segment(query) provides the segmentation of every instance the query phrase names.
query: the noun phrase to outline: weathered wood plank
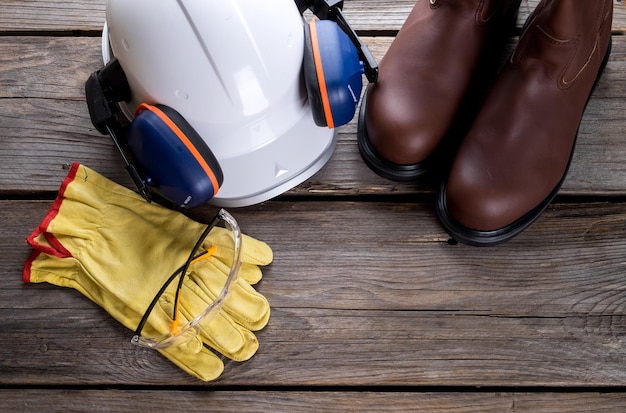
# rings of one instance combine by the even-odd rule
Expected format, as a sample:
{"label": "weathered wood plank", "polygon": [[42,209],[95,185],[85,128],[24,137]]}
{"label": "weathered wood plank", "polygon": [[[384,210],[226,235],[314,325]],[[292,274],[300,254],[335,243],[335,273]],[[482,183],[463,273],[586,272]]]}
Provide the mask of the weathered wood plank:
{"label": "weathered wood plank", "polygon": [[[335,309],[449,311],[462,311],[464,306],[473,314],[506,314],[533,311],[532,315],[566,316],[573,312],[602,315],[619,303],[623,275],[626,271],[626,211],[621,203],[555,204],[532,226],[520,236],[501,246],[483,249],[447,244],[448,237],[438,224],[430,204],[351,202],[312,202],[273,202],[233,211],[245,232],[269,243],[275,249],[275,259],[264,282],[265,290],[282,307],[300,307]],[[0,271],[19,272],[30,251],[24,240],[43,217],[52,201],[1,201],[0,222],[4,223],[0,241],[7,260],[0,263]],[[3,288],[24,290],[21,277],[7,275]],[[0,299],[0,308],[28,308],[33,302],[12,300],[10,305]],[[196,212],[200,221],[213,215],[213,208],[202,208]],[[358,279],[341,277],[358,268]],[[604,305],[595,300],[606,293]],[[291,290],[288,285],[293,282],[301,287]],[[355,288],[345,289],[352,283]]]}
{"label": "weathered wood plank", "polygon": [[[261,345],[256,355],[245,363],[226,362],[226,370],[220,378],[206,386],[232,385],[257,387],[274,386],[461,386],[465,387],[504,386],[606,387],[625,386],[626,376],[623,367],[623,335],[626,325],[613,317],[533,317],[477,316],[438,313],[428,314],[406,311],[348,311],[274,308],[269,326],[258,334]],[[142,385],[181,386],[202,385],[152,350],[140,349],[130,344],[131,333],[95,308],[81,310],[36,308],[25,310],[0,310],[3,327],[0,384],[16,386],[107,386]],[[70,291],[60,291],[56,294],[62,302]]]}
{"label": "weathered wood plank", "polygon": [[34,98],[84,101],[84,84],[91,72],[102,66],[102,60],[99,39],[87,37],[39,37],[9,36],[0,38],[0,99],[11,98],[15,99],[26,98]]}
{"label": "weathered wood plank", "polygon": [[[245,232],[271,244],[276,257],[258,288],[272,304],[272,320],[259,335],[261,349],[249,363],[230,363],[217,384],[232,385],[455,386],[626,386],[624,362],[626,323],[623,306],[626,301],[626,212],[621,204],[556,204],[534,225],[510,243],[489,250],[449,244],[428,205],[415,204],[320,202],[271,202],[235,212]],[[129,345],[130,333],[75,291],[48,285],[23,285],[20,269],[30,250],[23,242],[25,228],[35,228],[51,201],[1,201],[0,219],[5,229],[0,236],[0,245],[6,257],[0,264],[0,318],[0,383],[16,385],[77,384],[105,385],[134,384],[188,385],[198,383],[156,354]],[[208,217],[210,210],[199,210],[198,218]]]}
{"label": "weathered wood plank", "polygon": [[611,413],[624,411],[626,407],[626,395],[622,393],[602,393],[598,392],[569,394],[557,393],[509,393],[479,392],[471,393],[432,392],[420,393],[400,391],[378,393],[367,391],[348,392],[316,391],[248,391],[244,392],[226,391],[188,391],[78,390],[0,390],[0,397],[7,412],[38,413],[44,411],[88,411],[92,413],[104,412],[165,411],[179,411],[183,405],[186,412],[228,412],[241,413],[265,411],[274,413],[283,412],[295,413],[306,412],[375,412],[396,413],[400,412],[459,413],[500,413],[505,412],[528,413],[590,413]]}
{"label": "weathered wood plank", "polygon": [[[59,2],[51,0],[4,0],[0,5],[0,31],[101,31],[105,16],[105,0],[82,1],[78,0]],[[346,0],[344,8],[347,17],[356,30],[372,32],[394,32],[400,29],[414,5],[416,0]],[[613,27],[615,31],[622,32],[626,26],[626,8],[621,0],[614,0],[615,7]],[[518,20],[520,27],[540,0],[522,0]]]}
{"label": "weathered wood plank", "polygon": [[46,0],[3,0],[0,6],[0,31],[82,31],[101,30],[105,19],[105,0],[92,0],[88,1],[76,0],[67,0],[62,2]]}
{"label": "weathered wood plank", "polygon": [[[73,161],[80,161],[121,182],[128,182],[117,153],[109,139],[96,132],[90,122],[84,98],[83,84],[88,75],[100,65],[99,40],[92,38],[0,37],[0,137],[3,141],[3,150],[0,154],[0,193],[27,193],[39,191],[54,191],[63,175],[62,166]],[[626,73],[626,37],[614,36],[615,40],[610,62],[585,114],[581,128],[572,166],[561,193],[577,195],[621,195],[626,193],[626,147],[621,143],[626,133],[623,117],[626,106],[626,88],[623,73]],[[289,193],[307,195],[411,194],[432,192],[435,186],[432,180],[425,179],[415,183],[396,183],[378,177],[365,166],[356,149],[356,119],[340,129],[340,140],[333,158],[319,173]],[[380,58],[388,47],[390,40],[369,38],[374,54]]]}

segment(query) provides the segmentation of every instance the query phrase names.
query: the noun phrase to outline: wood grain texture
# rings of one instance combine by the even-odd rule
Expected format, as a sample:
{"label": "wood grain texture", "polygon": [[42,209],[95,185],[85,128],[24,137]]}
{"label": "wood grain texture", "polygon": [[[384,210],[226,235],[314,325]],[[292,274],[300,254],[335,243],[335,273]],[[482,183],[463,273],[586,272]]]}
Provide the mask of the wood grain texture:
{"label": "wood grain texture", "polygon": [[83,411],[96,412],[133,412],[139,409],[146,411],[167,411],[239,413],[248,413],[264,411],[297,413],[310,412],[373,412],[484,413],[494,412],[539,413],[612,413],[622,411],[626,408],[626,398],[623,394],[591,393],[567,394],[551,393],[464,393],[434,392],[418,393],[399,390],[391,392],[378,393],[369,391],[359,392],[324,391],[318,392],[292,391],[277,392],[259,391],[238,392],[234,391],[178,391],[174,392],[115,390],[69,390],[65,391],[31,390],[17,392],[10,390],[0,390],[0,396],[7,411],[27,413]]}
{"label": "wood grain texture", "polygon": [[[52,0],[4,0],[0,5],[0,31],[97,31],[101,30],[105,19],[105,8],[106,0],[93,0],[89,1],[75,0],[60,2]],[[395,32],[400,29],[417,0],[345,0],[344,5],[345,15],[356,30],[372,32]],[[613,29],[621,34],[626,26],[626,12],[622,0],[614,0],[615,7]],[[518,23],[520,27],[540,0],[522,0],[519,11]]]}
{"label": "wood grain texture", "polygon": [[[262,347],[250,362],[229,364],[218,385],[358,386],[395,385],[426,386],[625,386],[626,372],[623,368],[626,325],[623,313],[626,296],[626,212],[621,204],[555,204],[534,226],[508,244],[487,250],[448,244],[428,205],[328,202],[273,202],[236,211],[237,217],[246,233],[270,243],[276,255],[257,289],[271,301],[272,321],[259,335]],[[154,353],[134,348],[129,343],[130,333],[78,293],[49,285],[24,285],[19,274],[30,249],[23,243],[23,228],[33,228],[49,206],[50,201],[3,201],[0,216],[7,229],[0,239],[0,246],[8,258],[3,261],[0,316],[6,331],[0,338],[0,383],[61,384],[189,384],[194,381]],[[201,220],[213,212],[200,210],[195,217]],[[34,366],[44,370],[46,374],[31,375]],[[24,344],[17,349],[11,342]]]}

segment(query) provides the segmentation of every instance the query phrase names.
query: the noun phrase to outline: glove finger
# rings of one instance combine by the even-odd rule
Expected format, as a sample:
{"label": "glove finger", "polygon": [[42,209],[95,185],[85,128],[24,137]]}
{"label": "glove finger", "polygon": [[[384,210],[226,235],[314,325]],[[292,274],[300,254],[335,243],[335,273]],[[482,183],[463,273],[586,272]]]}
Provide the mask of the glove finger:
{"label": "glove finger", "polygon": [[214,380],[220,376],[224,369],[224,364],[216,355],[207,348],[203,347],[200,352],[194,353],[190,353],[180,349],[179,347],[173,347],[161,350],[158,350],[161,354],[187,373],[203,381],[209,381]]}
{"label": "glove finger", "polygon": [[[270,307],[266,298],[241,278],[237,278],[231,285],[229,293],[224,302],[222,310],[228,313],[236,322],[249,329],[255,331],[259,330],[265,326],[269,318]],[[189,275],[189,280],[200,288],[201,292],[197,294],[204,300],[211,302],[221,293],[226,279],[225,275],[229,269],[219,260],[212,257],[197,263]]]}
{"label": "glove finger", "polygon": [[227,316],[223,313],[219,313],[202,331],[202,337],[206,344],[230,359],[238,362],[249,360],[257,351],[259,347],[259,343],[255,334],[235,323]]}
{"label": "glove finger", "polygon": [[271,263],[273,259],[273,252],[267,243],[263,242],[245,234],[243,234],[242,241],[242,262],[260,265],[267,265]]}
{"label": "glove finger", "polygon": [[260,267],[256,265],[247,263],[242,263],[240,267],[239,273],[239,277],[246,281],[249,285],[254,285],[261,281],[262,277],[262,272]]}
{"label": "glove finger", "polygon": [[[262,270],[258,265],[242,262],[239,269],[238,276],[248,282],[248,284],[253,285],[257,284],[262,278]],[[228,274],[231,270],[233,261],[231,256],[230,259],[215,257],[214,259],[219,261],[221,263],[220,268],[224,268],[223,269],[224,274]]]}
{"label": "glove finger", "polygon": [[[242,234],[241,257],[241,262],[257,265],[267,265],[273,261],[273,252],[269,245],[248,235]],[[213,244],[218,247],[214,255],[219,258],[225,260],[228,266],[232,264],[233,251],[234,245],[232,233],[231,231],[221,227],[214,227],[205,240],[204,245],[206,249]]]}
{"label": "glove finger", "polygon": [[[257,284],[262,278],[262,273],[261,269],[258,265],[247,262],[241,262],[239,270],[238,276],[246,281],[251,285]],[[217,259],[223,264],[219,267],[224,269],[224,274],[228,274],[233,264],[233,260],[232,251],[227,251],[223,248],[218,247],[212,255],[216,261]]]}
{"label": "glove finger", "polygon": [[[224,306],[221,310],[209,316],[198,324],[203,341],[208,345],[220,353],[229,358],[236,361],[243,361],[249,359],[257,350],[259,345],[256,336],[249,330],[231,318],[229,314],[224,311]],[[181,313],[186,319],[190,319],[201,313],[212,300],[206,296],[202,290],[196,285],[192,283],[186,283],[181,292]]]}
{"label": "glove finger", "polygon": [[[153,308],[145,324],[141,333],[142,338],[157,339],[172,332],[172,323],[174,311],[174,297],[172,293],[166,292],[160,298],[157,305]],[[203,344],[201,340],[197,337],[192,337],[190,340],[188,336],[179,336],[178,339],[189,340],[182,344],[173,344],[181,351],[192,354],[198,353],[202,350]],[[186,324],[188,320],[184,315],[179,314],[179,325],[182,326]]]}

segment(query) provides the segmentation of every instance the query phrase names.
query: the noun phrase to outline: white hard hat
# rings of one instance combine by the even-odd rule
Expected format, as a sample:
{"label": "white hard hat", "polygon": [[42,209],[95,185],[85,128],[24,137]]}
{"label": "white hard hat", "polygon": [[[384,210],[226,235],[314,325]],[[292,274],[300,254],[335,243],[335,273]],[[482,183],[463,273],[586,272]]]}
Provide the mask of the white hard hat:
{"label": "white hard hat", "polygon": [[141,103],[167,105],[179,112],[205,142],[219,161],[223,174],[223,183],[212,201],[215,205],[240,207],[262,202],[286,191],[313,175],[327,162],[333,152],[336,140],[335,130],[315,125],[303,81],[302,68],[304,48],[303,18],[293,0],[182,0],[172,1],[136,0],[107,0],[106,24],[103,36],[103,57],[106,62],[115,57],[123,69],[131,91],[131,100],[120,105],[127,118],[132,119],[136,109]]}

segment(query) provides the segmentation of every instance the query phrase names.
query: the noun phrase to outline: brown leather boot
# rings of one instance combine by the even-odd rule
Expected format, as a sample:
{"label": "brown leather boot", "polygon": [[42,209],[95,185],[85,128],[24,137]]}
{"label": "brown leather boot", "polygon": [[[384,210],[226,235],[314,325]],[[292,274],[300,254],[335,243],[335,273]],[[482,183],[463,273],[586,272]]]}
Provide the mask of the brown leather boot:
{"label": "brown leather boot", "polygon": [[579,126],[586,104],[610,54],[613,0],[542,0],[528,19],[515,52],[500,74],[470,129],[460,146],[451,168],[447,181],[443,183],[438,196],[437,211],[443,226],[456,240],[473,245],[492,245],[511,239],[533,222],[554,198],[564,179],[570,162]]}
{"label": "brown leather boot", "polygon": [[453,124],[483,56],[494,53],[492,46],[503,45],[514,25],[520,0],[418,0],[409,16],[380,63],[378,82],[369,86],[360,109],[358,142],[361,155],[370,168],[382,176],[392,180],[403,181],[413,180],[426,171],[426,162],[443,140]]}

